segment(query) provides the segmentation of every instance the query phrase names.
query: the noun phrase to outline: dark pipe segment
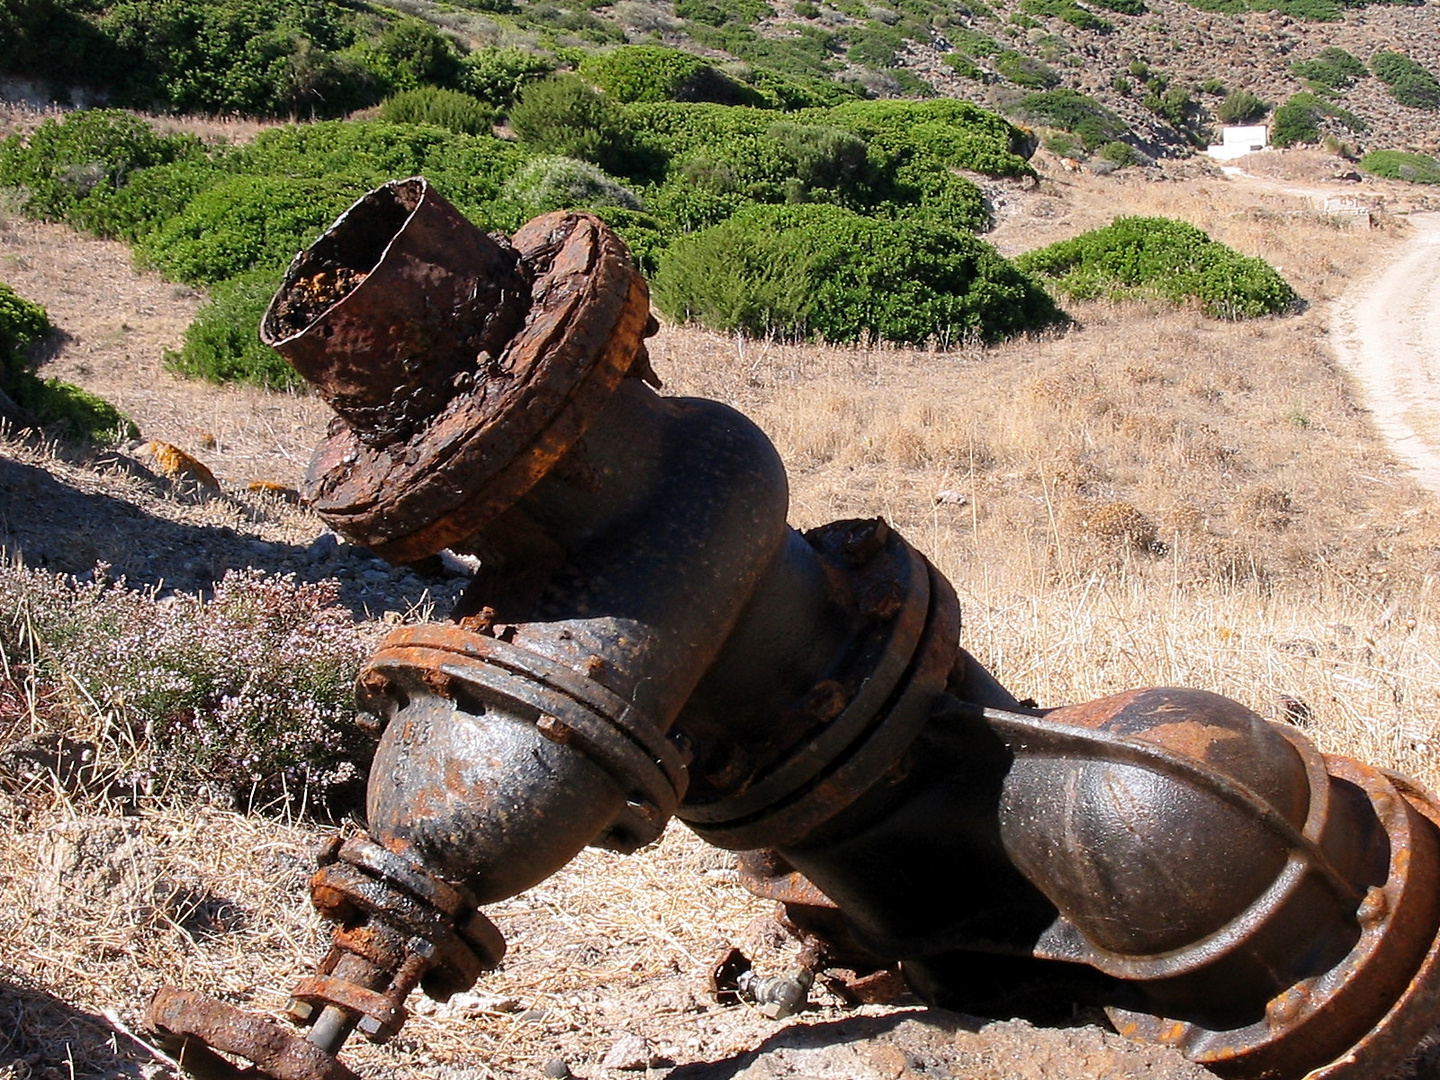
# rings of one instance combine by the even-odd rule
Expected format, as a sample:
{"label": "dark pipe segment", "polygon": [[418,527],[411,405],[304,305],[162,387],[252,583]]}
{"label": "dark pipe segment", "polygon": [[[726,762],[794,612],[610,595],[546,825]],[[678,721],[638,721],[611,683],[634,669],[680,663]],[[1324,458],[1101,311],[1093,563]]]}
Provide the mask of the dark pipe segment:
{"label": "dark pipe segment", "polygon": [[369,835],[330,848],[312,885],[314,903],[339,926],[318,975],[297,985],[291,1016],[312,1027],[310,1043],[175,990],[156,996],[151,1027],[166,1039],[241,1055],[275,1078],[350,1075],[332,1056],[352,1028],[383,1042],[405,1021],[404,998],[417,983],[442,1001],[500,962],[505,943],[478,907],[530,888],[591,844],[629,852],[656,838],[673,815],[715,844],[742,851],[742,875],[760,895],[781,900],[816,958],[846,956],[872,968],[898,962],[913,987],[933,1003],[1063,1020],[1077,1003],[1103,1006],[1122,1033],[1175,1046],[1223,1075],[1271,1080],[1373,1076],[1416,1044],[1440,1000],[1440,810],[1416,786],[1340,758],[1212,693],[1151,689],[1046,713],[1026,709],[959,645],[959,607],[949,582],[880,519],[833,522],[800,535],[787,527],[785,473],[770,442],[745,418],[719,403],[657,395],[642,340],[652,329],[646,287],[619,238],[589,214],[546,214],[509,239],[483,237],[417,177],[371,192],[296,260],[264,321],[264,337],[299,367],[339,414],[310,469],[311,504],[336,530],[400,563],[450,548],[480,556],[481,567],[449,623],[397,629],[362,671],[358,699],[381,737],[368,792]]}

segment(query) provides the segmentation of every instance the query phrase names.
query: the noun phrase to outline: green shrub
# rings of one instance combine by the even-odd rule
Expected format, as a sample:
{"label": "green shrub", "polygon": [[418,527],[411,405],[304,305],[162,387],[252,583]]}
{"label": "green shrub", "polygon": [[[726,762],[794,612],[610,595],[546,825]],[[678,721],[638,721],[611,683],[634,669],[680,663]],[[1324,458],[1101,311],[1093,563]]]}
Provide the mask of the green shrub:
{"label": "green shrub", "polygon": [[1332,93],[1344,91],[1369,74],[1363,62],[1342,48],[1331,46],[1322,49],[1313,59],[1297,61],[1291,64],[1289,70],[1291,75],[1303,80],[1313,88]]}
{"label": "green shrub", "polygon": [[1058,18],[1081,29],[1107,33],[1113,30],[1113,25],[1071,0],[1021,0],[1020,6],[1022,11],[1035,16],[1045,16]]}
{"label": "green shrub", "polygon": [[554,73],[555,60],[519,48],[482,48],[472,52],[463,59],[460,83],[462,89],[503,110],[508,109],[517,99],[525,86]]}
{"label": "green shrub", "polygon": [[263,176],[235,176],[226,178],[194,197],[183,211],[140,238],[136,249],[146,262],[174,280],[194,285],[211,285],[258,267],[281,267],[317,237],[341,211],[368,189],[365,183]]}
{"label": "green shrub", "polygon": [[1074,299],[1141,296],[1157,297],[1175,303],[1197,302],[1208,315],[1233,319],[1283,312],[1296,300],[1292,289],[1277,272],[1261,259],[1245,256],[1215,241],[1188,223],[1161,218],[1118,218],[1109,226],[1023,255],[1015,261],[1025,271],[1050,279],[1061,293]]}
{"label": "green shrub", "polygon": [[1318,142],[1321,136],[1319,124],[1320,112],[1303,101],[1297,101],[1293,97],[1275,110],[1271,125],[1270,140],[1273,145],[1279,148]]}
{"label": "green shrub", "polygon": [[1372,57],[1371,68],[1376,76],[1384,82],[1394,100],[1403,105],[1428,110],[1440,110],[1440,81],[1425,67],[1402,53],[1391,51],[1380,51]]}
{"label": "green shrub", "polygon": [[612,206],[633,210],[642,209],[640,201],[634,193],[591,164],[564,157],[540,156],[530,161],[513,176],[506,187],[506,195],[528,213],[532,215],[558,209],[593,208]]}
{"label": "green shrub", "polygon": [[982,82],[987,81],[987,73],[982,69],[966,54],[959,52],[952,52],[944,55],[943,62],[959,76]]}
{"label": "green shrub", "polygon": [[495,110],[488,104],[469,94],[439,87],[427,86],[405,91],[385,100],[380,107],[380,117],[387,122],[409,124],[431,124],[453,132],[468,134],[482,134],[491,132],[495,121]]}
{"label": "green shrub", "polygon": [[1247,124],[1256,122],[1265,116],[1269,109],[1268,105],[1252,92],[1245,90],[1234,90],[1228,94],[1216,109],[1216,117],[1222,124]]}
{"label": "green shrub", "polygon": [[27,350],[52,332],[53,328],[43,307],[19,296],[7,285],[0,283],[0,389],[16,404],[28,412],[52,435],[94,442],[114,442],[135,434],[134,425],[109,403],[80,388],[56,379],[43,380],[35,376],[26,357]]}
{"label": "green shrub", "polygon": [[952,46],[956,51],[972,57],[996,56],[1005,50],[995,39],[978,31],[962,27],[957,27],[947,31],[946,35]]}
{"label": "green shrub", "polygon": [[372,68],[378,72],[386,87],[392,91],[412,90],[424,86],[454,87],[460,82],[462,71],[461,57],[454,44],[430,23],[416,18],[402,18],[385,30],[380,39],[366,50],[365,55]]}
{"label": "green shrub", "polygon": [[1146,13],[1148,9],[1142,0],[1089,0],[1093,5],[1125,15],[1136,16]]}
{"label": "green shrub", "polygon": [[1013,51],[1001,53],[995,60],[996,71],[1005,79],[1017,85],[1032,89],[1048,89],[1061,83],[1061,77],[1054,69],[1042,61]]}
{"label": "green shrub", "polygon": [[1061,131],[1053,131],[1046,134],[1043,141],[1044,147],[1052,153],[1064,158],[1077,159],[1083,157],[1086,151],[1083,142],[1078,138],[1067,132]]}
{"label": "green shrub", "polygon": [[53,329],[44,308],[21,297],[8,285],[0,282],[0,389],[9,389],[17,375],[28,368],[24,361],[24,355],[30,346],[46,337]]}
{"label": "green shrub", "polygon": [[259,341],[258,332],[263,313],[283,280],[283,271],[271,268],[241,274],[211,288],[209,297],[186,330],[181,349],[164,353],[164,367],[182,376],[220,383],[236,382],[278,390],[302,389],[306,382],[281,355]]}
{"label": "green shrub", "polygon": [[225,176],[225,172],[208,159],[186,159],[130,173],[123,187],[99,186],[77,204],[67,217],[72,224],[103,238],[120,239],[133,243],[165,221],[181,212],[193,197]]}
{"label": "green shrub", "polygon": [[691,53],[657,46],[627,45],[604,52],[588,54],[579,67],[580,72],[611,97],[620,102],[705,101],[727,104],[763,105],[765,101],[759,94],[725,75],[704,59]]}
{"label": "green shrub", "polygon": [[[336,115],[376,100],[382,90],[375,72],[346,50],[359,41],[361,23],[354,14],[338,5],[309,3],[299,0],[220,0],[204,4],[180,0],[123,0],[109,5],[83,5],[98,14],[87,16],[122,57],[126,70],[118,75],[119,100],[129,105],[177,110],[269,115],[300,114]],[[376,56],[383,64],[394,52],[382,49]]]}
{"label": "green shrub", "polygon": [[1119,141],[1110,141],[1099,147],[1098,154],[1101,159],[1108,161],[1120,168],[1130,167],[1136,164],[1139,159],[1133,147],[1126,143]]}
{"label": "green shrub", "polygon": [[10,396],[23,409],[31,413],[48,434],[79,441],[104,444],[114,443],[137,437],[138,429],[132,421],[111,404],[98,396],[75,385],[56,379],[41,379],[27,372],[20,375],[10,389]]}
{"label": "green shrub", "polygon": [[1066,88],[1056,89],[1028,94],[1016,105],[1020,114],[1032,122],[1057,127],[1080,137],[1086,151],[1093,151],[1102,144],[1116,140],[1129,129],[1119,116],[1080,92]]}
{"label": "green shrub", "polygon": [[1440,161],[1427,155],[1390,150],[1380,150],[1367,153],[1359,161],[1359,168],[1378,176],[1417,183],[1440,184]]}
{"label": "green shrub", "polygon": [[827,123],[852,131],[867,141],[873,163],[883,166],[893,165],[896,159],[932,158],[947,168],[971,170],[991,176],[1027,177],[1036,175],[1025,159],[1034,147],[1028,136],[999,116],[968,102],[951,99],[929,101],[871,101],[846,103],[824,113]]}
{"label": "green shrub", "polygon": [[837,343],[873,338],[915,343],[934,340],[947,344],[970,338],[994,340],[1056,324],[1064,317],[1037,285],[989,247],[967,233],[937,225],[872,219],[832,206],[754,207],[719,225],[676,241],[663,257],[654,292],[656,305],[673,319],[698,321],[719,330],[792,338],[820,337]]}
{"label": "green shrub", "polygon": [[124,112],[108,110],[81,110],[59,119],[47,119],[26,138],[14,134],[0,143],[0,188],[19,189],[22,209],[27,216],[54,221],[63,219],[88,195],[122,187],[135,170],[201,155],[200,142],[190,137],[161,135],[139,118]]}
{"label": "green shrub", "polygon": [[875,69],[887,69],[896,67],[898,54],[904,49],[906,43],[904,37],[894,29],[877,22],[872,22],[861,27],[852,29],[849,33],[850,44],[846,54],[850,62]]}
{"label": "green shrub", "polygon": [[616,175],[630,175],[633,145],[625,118],[618,106],[593,90],[578,76],[558,75],[530,84],[510,112],[509,125],[521,142],[536,152],[589,161]]}
{"label": "green shrub", "polygon": [[1291,96],[1275,113],[1272,119],[1270,139],[1273,145],[1283,148],[1303,143],[1315,143],[1321,140],[1320,122],[1324,118],[1331,118],[1352,131],[1364,131],[1367,125],[1359,116],[1312,93],[1302,92]]}

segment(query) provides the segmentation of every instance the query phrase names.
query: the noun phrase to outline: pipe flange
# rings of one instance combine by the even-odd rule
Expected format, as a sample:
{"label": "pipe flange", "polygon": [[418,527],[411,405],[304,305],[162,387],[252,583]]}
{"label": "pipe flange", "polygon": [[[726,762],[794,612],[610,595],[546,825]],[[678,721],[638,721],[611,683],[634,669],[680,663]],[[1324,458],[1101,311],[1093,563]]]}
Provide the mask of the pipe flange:
{"label": "pipe flange", "polygon": [[[699,806],[684,804],[676,814],[706,841],[733,850],[790,846],[801,843],[861,797],[901,759],[924,726],[954,664],[960,623],[959,605],[951,585],[893,530],[878,536],[862,522],[838,522],[806,536],[850,574],[871,564],[880,552],[895,553],[909,569],[908,589],[897,593],[893,569],[872,580],[860,575],[857,598],[862,612],[875,624],[881,649],[865,651],[873,658],[870,668],[858,667],[860,686],[853,715],[848,708],[833,724],[846,736],[823,744],[824,754],[812,754],[809,743],[775,769],[787,782],[770,785],[766,776],[735,797]],[[919,633],[912,636],[907,626],[913,597],[919,597]],[[902,627],[892,637],[884,627],[891,619]],[[764,800],[748,797],[757,788],[764,792]]]}
{"label": "pipe flange", "polygon": [[[440,1001],[471,987],[481,974],[498,966],[506,950],[502,934],[477,910],[465,905],[448,912],[433,905],[427,898],[411,890],[403,881],[420,872],[406,862],[399,881],[382,875],[387,862],[401,858],[387,852],[389,859],[376,859],[372,841],[353,843],[350,852],[340,849],[340,860],[324,863],[311,880],[312,903],[322,914],[345,927],[372,921],[390,929],[403,940],[419,939],[427,944],[423,978],[426,993]],[[417,950],[407,946],[406,954]]]}
{"label": "pipe flange", "polygon": [[478,701],[500,701],[518,707],[517,714],[534,716],[537,729],[549,740],[574,747],[602,767],[626,794],[626,803],[597,844],[626,853],[656,840],[675,811],[688,782],[683,752],[653,720],[601,684],[547,658],[498,639],[450,625],[404,627],[391,634],[361,674],[358,704],[363,710],[379,715],[393,714],[399,702],[429,692],[453,699],[467,695]]}
{"label": "pipe flange", "polygon": [[[359,1080],[358,1076],[333,1056],[274,1021],[195,992],[163,986],[154,994],[146,1013],[146,1027],[162,1049],[181,1064],[189,1074],[204,1080],[256,1080],[257,1076],[274,1080]],[[253,1063],[254,1068],[241,1069],[215,1051],[230,1054]]]}
{"label": "pipe flange", "polygon": [[799,704],[818,729],[773,768],[745,782],[742,788],[708,801],[690,801],[681,808],[681,817],[690,825],[734,822],[762,811],[808,785],[851,746],[873,722],[899,684],[914,657],[930,613],[931,577],[925,559],[881,519],[838,521],[810,531],[805,538],[821,555],[848,607],[861,615],[858,634]]}
{"label": "pipe flange", "polygon": [[[406,563],[432,555],[470,536],[516,502],[569,451],[643,353],[643,339],[656,325],[650,316],[648,288],[622,240],[595,215],[557,211],[530,221],[510,241],[529,286],[523,319],[513,337],[479,354],[469,368],[455,372],[455,395],[430,417],[408,417],[414,432],[382,446],[371,445],[341,418],[313,456],[305,489],[312,507],[332,528],[393,563]],[[416,324],[430,316],[425,268],[399,280],[383,272],[392,253],[384,247],[378,264],[361,267],[356,284],[298,335],[266,341],[287,357],[312,348],[311,339],[324,336],[332,312],[342,307],[364,308],[378,292],[412,288]],[[316,244],[343,250],[357,219],[348,210]],[[294,289],[302,265],[296,260],[276,301]],[[396,357],[396,366],[405,370],[426,363],[426,355]],[[444,201],[417,178],[402,183],[425,185],[425,201]],[[404,351],[411,335],[397,332],[395,348]],[[463,323],[475,321],[465,309],[450,313]],[[397,308],[396,297],[386,296],[384,309]]]}

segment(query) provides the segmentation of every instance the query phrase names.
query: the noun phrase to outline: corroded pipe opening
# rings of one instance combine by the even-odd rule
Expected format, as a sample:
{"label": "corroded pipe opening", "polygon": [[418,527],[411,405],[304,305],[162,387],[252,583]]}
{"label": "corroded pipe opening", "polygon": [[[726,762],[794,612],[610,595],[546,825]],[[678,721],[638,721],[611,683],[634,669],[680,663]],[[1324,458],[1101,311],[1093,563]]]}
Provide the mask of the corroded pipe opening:
{"label": "corroded pipe opening", "polygon": [[297,257],[262,322],[262,338],[301,371],[345,422],[318,448],[306,479],[307,494],[315,510],[335,530],[396,563],[415,561],[459,543],[509,508],[569,451],[631,369],[647,374],[642,338],[653,331],[646,286],[621,239],[590,214],[558,212],[535,219],[508,241],[485,236],[419,178],[390,183],[358,201],[307,251]]}
{"label": "corroded pipe opening", "polygon": [[381,448],[408,438],[492,365],[524,320],[531,297],[525,268],[508,242],[482,234],[420,177],[389,183],[360,199],[312,246],[295,259],[261,323],[261,340],[279,351],[349,424],[356,437],[368,447]]}

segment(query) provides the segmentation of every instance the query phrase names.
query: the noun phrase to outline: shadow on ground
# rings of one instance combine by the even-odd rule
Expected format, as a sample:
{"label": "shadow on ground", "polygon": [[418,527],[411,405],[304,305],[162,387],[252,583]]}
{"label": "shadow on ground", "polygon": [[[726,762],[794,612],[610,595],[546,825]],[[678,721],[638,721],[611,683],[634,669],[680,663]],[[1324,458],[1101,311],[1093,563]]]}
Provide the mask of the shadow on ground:
{"label": "shadow on ground", "polygon": [[110,1025],[103,1017],[78,1009],[43,991],[23,985],[13,974],[0,969],[0,1070],[6,1076],[79,1080],[140,1079],[153,1073],[154,1057],[129,1037]]}
{"label": "shadow on ground", "polygon": [[[120,481],[137,492],[137,502],[109,493],[99,479],[92,486],[85,475],[68,476],[0,455],[0,548],[28,566],[84,578],[99,564],[109,565],[111,577],[124,577],[129,586],[159,591],[207,592],[229,570],[253,566],[274,573],[288,573],[305,582],[334,578],[341,583],[340,601],[358,618],[433,606],[443,616],[467,580],[460,572],[445,570],[423,575],[412,567],[393,567],[361,548],[338,542],[317,519],[312,522],[315,539],[303,544],[262,537],[266,513],[300,515],[299,509],[232,499],[224,506],[189,505],[176,497],[164,480],[135,474],[136,465],[116,455],[117,468],[131,472]],[[258,533],[245,533],[232,526],[202,520],[227,515],[232,519],[252,520]]]}

